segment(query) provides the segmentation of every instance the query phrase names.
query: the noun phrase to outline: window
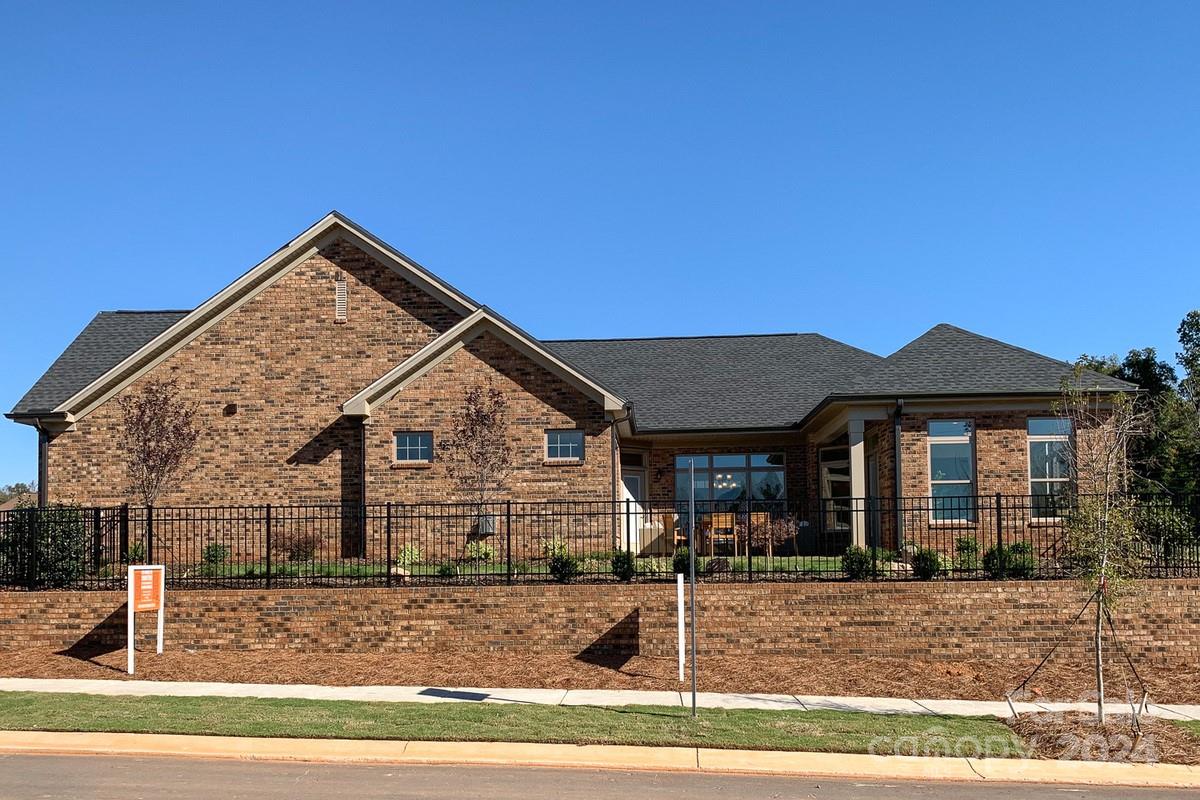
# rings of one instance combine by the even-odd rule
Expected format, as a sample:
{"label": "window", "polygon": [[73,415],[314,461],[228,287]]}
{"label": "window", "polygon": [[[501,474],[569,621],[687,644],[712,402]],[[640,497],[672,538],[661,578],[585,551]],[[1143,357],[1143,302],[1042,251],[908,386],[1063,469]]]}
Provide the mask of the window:
{"label": "window", "polygon": [[749,498],[755,500],[782,500],[787,495],[783,453],[740,454],[712,454],[680,455],[675,458],[676,501],[688,501],[691,489],[690,466],[695,463],[696,502],[719,501],[734,502]]}
{"label": "window", "polygon": [[852,507],[849,451],[847,447],[821,448],[818,454],[821,498],[825,503],[827,517],[825,523],[829,530],[845,531],[850,528]]}
{"label": "window", "polygon": [[420,462],[431,463],[433,459],[433,438],[431,432],[395,432],[395,461],[400,462]]}
{"label": "window", "polygon": [[969,420],[935,420],[928,423],[930,482],[933,520],[942,521],[975,521],[974,457],[973,452],[973,422]]}
{"label": "window", "polygon": [[1058,517],[1062,499],[1069,489],[1070,475],[1068,451],[1072,433],[1071,420],[1060,418],[1032,418],[1027,421],[1027,430],[1029,453],[1030,492],[1032,497],[1032,517],[1044,519]]}
{"label": "window", "polygon": [[567,460],[582,461],[584,456],[584,432],[580,430],[552,430],[546,432],[546,459],[551,460]]}
{"label": "window", "polygon": [[344,276],[339,276],[335,281],[335,322],[344,324],[347,320],[347,282]]}

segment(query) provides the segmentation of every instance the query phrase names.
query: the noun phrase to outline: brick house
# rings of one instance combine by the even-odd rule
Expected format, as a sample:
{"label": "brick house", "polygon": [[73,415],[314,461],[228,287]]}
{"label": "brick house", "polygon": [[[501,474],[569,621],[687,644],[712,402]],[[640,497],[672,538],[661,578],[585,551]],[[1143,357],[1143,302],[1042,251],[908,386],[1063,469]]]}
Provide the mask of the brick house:
{"label": "brick house", "polygon": [[[449,285],[337,212],[329,214],[194,310],[99,313],[6,416],[39,429],[40,500],[102,505],[126,501],[123,468],[113,445],[120,417],[116,399],[147,376],[173,376],[202,409],[205,430],[195,470],[161,502],[170,505],[438,502],[458,500],[444,465],[453,455],[442,450],[450,415],[469,386],[490,381],[509,397],[516,468],[507,490],[517,500],[627,500],[641,508],[682,498],[686,466],[694,464],[701,501],[934,497],[951,519],[959,498],[996,493],[1036,497],[1056,494],[1068,484],[1055,448],[1071,433],[1050,411],[1071,365],[948,325],[939,325],[886,358],[816,334],[541,341]],[[871,524],[866,508],[848,503],[841,519],[858,542]],[[1130,391],[1130,384],[1092,372],[1086,379],[1100,391]]]}

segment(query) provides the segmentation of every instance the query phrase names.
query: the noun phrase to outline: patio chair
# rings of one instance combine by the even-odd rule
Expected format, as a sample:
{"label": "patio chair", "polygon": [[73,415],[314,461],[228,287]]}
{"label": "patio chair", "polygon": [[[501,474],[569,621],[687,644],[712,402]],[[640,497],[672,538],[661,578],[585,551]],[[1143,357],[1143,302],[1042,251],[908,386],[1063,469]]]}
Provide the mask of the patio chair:
{"label": "patio chair", "polygon": [[731,543],[734,557],[738,556],[738,538],[736,530],[736,515],[732,513],[715,513],[710,516],[707,538],[710,558],[715,555],[715,547],[718,542],[725,543]]}

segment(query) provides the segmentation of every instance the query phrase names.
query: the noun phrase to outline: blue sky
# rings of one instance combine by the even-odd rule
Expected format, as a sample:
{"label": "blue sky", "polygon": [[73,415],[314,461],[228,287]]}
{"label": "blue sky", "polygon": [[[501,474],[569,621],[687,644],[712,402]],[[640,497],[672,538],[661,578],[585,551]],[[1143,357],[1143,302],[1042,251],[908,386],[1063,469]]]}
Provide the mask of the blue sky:
{"label": "blue sky", "polygon": [[[1178,320],[1200,304],[1200,56],[1195,45],[1200,6],[1184,3],[379,3],[251,4],[219,11],[211,3],[33,4],[4,1],[0,221],[7,242],[0,324],[5,354],[0,401],[8,409],[99,309],[193,307],[332,208],[341,210],[474,297],[545,338],[818,331],[879,353],[889,353],[940,320],[1063,358],[1150,345],[1173,355]],[[32,429],[0,423],[0,484],[34,477],[36,459]]]}

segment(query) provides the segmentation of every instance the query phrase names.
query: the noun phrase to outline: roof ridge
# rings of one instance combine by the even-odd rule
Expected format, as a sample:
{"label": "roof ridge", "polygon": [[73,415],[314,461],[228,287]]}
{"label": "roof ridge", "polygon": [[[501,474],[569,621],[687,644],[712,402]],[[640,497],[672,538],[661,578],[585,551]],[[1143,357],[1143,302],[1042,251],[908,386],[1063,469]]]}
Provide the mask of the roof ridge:
{"label": "roof ridge", "polygon": [[150,314],[173,313],[180,313],[185,314],[190,313],[195,309],[115,309],[98,312],[104,314]]}
{"label": "roof ridge", "polygon": [[541,339],[546,343],[591,342],[649,341],[717,339],[788,337],[799,336],[822,336],[822,338],[830,338],[814,332],[779,332],[775,333],[725,334],[711,334],[680,336],[621,337],[583,338],[555,339]]}
{"label": "roof ridge", "polygon": [[1019,353],[1036,356],[1042,359],[1052,361],[1072,369],[1075,365],[1070,362],[1052,357],[1042,353],[1018,346],[1002,340],[972,331],[950,323],[943,322],[936,325],[917,339],[921,338],[939,327],[945,328],[990,342]]}

